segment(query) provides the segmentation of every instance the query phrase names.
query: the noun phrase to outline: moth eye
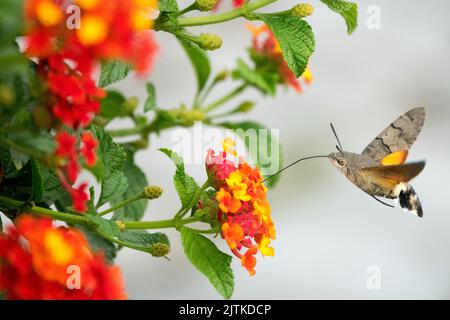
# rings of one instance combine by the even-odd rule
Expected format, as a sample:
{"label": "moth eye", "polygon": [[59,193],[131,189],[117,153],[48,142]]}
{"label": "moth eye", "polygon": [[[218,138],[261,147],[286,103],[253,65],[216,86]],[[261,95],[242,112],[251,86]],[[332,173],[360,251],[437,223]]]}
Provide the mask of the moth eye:
{"label": "moth eye", "polygon": [[339,161],[337,161],[340,166],[344,166],[344,160],[340,159],[337,160]]}

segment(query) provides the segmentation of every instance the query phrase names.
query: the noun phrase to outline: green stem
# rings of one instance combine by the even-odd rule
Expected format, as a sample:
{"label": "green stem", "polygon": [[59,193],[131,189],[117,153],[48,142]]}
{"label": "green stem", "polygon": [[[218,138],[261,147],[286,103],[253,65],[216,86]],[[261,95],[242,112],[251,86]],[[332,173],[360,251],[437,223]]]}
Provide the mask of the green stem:
{"label": "green stem", "polygon": [[124,221],[125,229],[155,229],[174,228],[178,225],[176,224],[183,225],[203,220],[199,217],[190,217],[177,222],[177,218],[164,220],[154,221]]}
{"label": "green stem", "polygon": [[30,157],[37,158],[35,157],[40,157],[43,155],[38,152],[39,151],[33,150],[32,150],[13,141],[6,138],[0,137],[0,141],[5,144],[19,152]]}
{"label": "green stem", "polygon": [[[64,221],[68,223],[77,224],[86,224],[87,220],[85,217],[68,213],[61,212],[48,209],[36,206],[31,206],[25,210],[27,210],[27,212],[41,215],[52,218],[56,220]],[[18,209],[26,207],[27,202],[13,199],[2,196],[0,196],[0,203],[13,207]]]}
{"label": "green stem", "polygon": [[114,211],[127,205],[136,201],[146,198],[144,192],[141,192],[127,199],[122,202],[103,211],[99,212],[99,215],[102,216]]}
{"label": "green stem", "polygon": [[215,101],[203,109],[205,113],[213,110],[232,99],[236,96],[238,95],[246,88],[247,84],[242,84],[224,96]]}
{"label": "green stem", "polygon": [[120,137],[132,135],[144,134],[148,130],[149,126],[150,125],[145,125],[147,126],[138,126],[131,128],[122,129],[108,130],[109,133],[114,137]]}
{"label": "green stem", "polygon": [[[243,5],[239,8],[234,9],[228,12],[224,13],[207,16],[192,17],[184,18],[179,18],[177,26],[180,27],[197,26],[204,25],[215,24],[227,21],[243,16],[248,16],[249,13],[253,11],[277,1],[278,0],[258,0],[251,3]],[[163,24],[160,28],[164,28]]]}
{"label": "green stem", "polygon": [[196,203],[201,195],[210,185],[209,180],[207,180],[197,191],[194,195],[189,204],[185,209],[180,211],[175,215],[175,219],[180,219],[185,216],[188,211],[192,209],[192,208]]}
{"label": "green stem", "polygon": [[178,15],[181,16],[191,11],[196,10],[197,10],[197,5],[195,1],[194,3],[193,3],[187,7],[183,9],[178,12]]}

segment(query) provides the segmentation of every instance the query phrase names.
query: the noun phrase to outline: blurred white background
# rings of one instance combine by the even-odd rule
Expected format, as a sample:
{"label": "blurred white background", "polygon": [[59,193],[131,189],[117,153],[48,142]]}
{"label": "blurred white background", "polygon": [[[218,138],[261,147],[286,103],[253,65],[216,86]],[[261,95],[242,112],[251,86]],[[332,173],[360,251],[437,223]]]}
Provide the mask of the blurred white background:
{"label": "blurred white background", "polygon": [[[286,162],[291,162],[299,157],[332,152],[335,142],[328,125],[331,120],[335,125],[346,150],[359,152],[383,129],[399,115],[415,106],[427,106],[427,116],[424,129],[410,152],[410,160],[427,159],[425,171],[413,182],[424,208],[424,217],[420,219],[397,208],[393,209],[381,205],[353,186],[325,159],[303,163],[289,170],[269,195],[277,233],[275,258],[258,258],[256,277],[249,277],[236,258],[233,263],[235,274],[235,299],[387,299],[450,298],[450,211],[447,202],[450,197],[450,60],[450,3],[444,0],[423,2],[370,0],[359,2],[359,27],[352,36],[347,36],[344,20],[318,1],[311,1],[315,8],[314,14],[308,18],[316,36],[316,49],[310,64],[316,80],[299,95],[292,90],[281,90],[277,97],[264,99],[254,90],[244,98],[257,100],[257,109],[235,120],[253,119],[279,130]],[[168,231],[172,246],[169,261],[126,249],[122,250],[117,261],[122,268],[129,297],[133,299],[221,299],[208,280],[189,263],[184,255],[177,232]],[[158,102],[163,108],[177,107],[181,102],[190,102],[196,87],[195,77],[188,61],[176,40],[170,34],[159,32],[157,36],[161,50],[150,78],[156,85]],[[165,191],[163,197],[149,205],[145,219],[163,219],[172,216],[180,206],[172,183],[173,165],[157,148],[174,146],[170,131],[157,136],[152,136],[150,149],[137,155],[137,161],[146,173],[151,184],[161,185]],[[247,58],[245,49],[250,45],[251,38],[244,26],[244,20],[237,20],[222,25],[192,29],[198,32],[212,31],[224,38],[223,49],[210,53],[215,71],[233,67],[237,57]],[[144,81],[131,77],[116,86],[130,96],[146,97]],[[381,30],[371,30],[366,26],[367,8],[376,4],[381,10]],[[368,268],[374,265],[381,271],[381,288],[373,291],[367,288]],[[190,165],[186,170],[201,183],[206,177],[203,165]],[[270,11],[289,9],[297,1],[283,0],[271,6]],[[217,243],[227,252],[224,242],[216,239]],[[232,0],[223,0],[225,9]],[[183,8],[189,1],[179,1]],[[220,97],[225,91],[213,93]]]}

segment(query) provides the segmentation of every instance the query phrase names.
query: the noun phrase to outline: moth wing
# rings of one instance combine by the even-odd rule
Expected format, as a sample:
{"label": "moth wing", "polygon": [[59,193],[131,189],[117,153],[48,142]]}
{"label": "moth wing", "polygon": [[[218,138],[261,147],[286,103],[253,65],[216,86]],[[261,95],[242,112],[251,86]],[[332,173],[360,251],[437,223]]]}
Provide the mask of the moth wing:
{"label": "moth wing", "polygon": [[383,166],[398,165],[405,163],[406,159],[408,155],[408,150],[399,150],[388,155],[380,160],[380,164]]}
{"label": "moth wing", "polygon": [[374,183],[380,186],[385,188],[390,189],[394,188],[398,183],[404,182],[408,182],[417,176],[423,170],[425,166],[425,162],[419,162],[397,165],[369,167],[360,169],[361,174],[363,174],[365,178]]}
{"label": "moth wing", "polygon": [[362,154],[367,156],[377,161],[379,161],[389,155],[401,150],[409,150],[411,146],[415,141],[423,126],[425,118],[425,107],[419,107],[411,110],[402,115],[385,129],[363,150]]}

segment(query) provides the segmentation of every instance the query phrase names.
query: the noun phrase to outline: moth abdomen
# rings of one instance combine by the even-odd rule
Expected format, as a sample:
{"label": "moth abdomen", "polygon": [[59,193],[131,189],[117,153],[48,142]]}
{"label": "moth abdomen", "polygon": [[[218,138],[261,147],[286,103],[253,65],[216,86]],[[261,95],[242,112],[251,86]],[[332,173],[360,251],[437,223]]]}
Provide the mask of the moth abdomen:
{"label": "moth abdomen", "polygon": [[400,191],[398,198],[399,203],[401,207],[402,208],[420,217],[424,216],[423,215],[423,212],[421,204],[419,199],[414,189],[411,185],[407,185],[405,188]]}

